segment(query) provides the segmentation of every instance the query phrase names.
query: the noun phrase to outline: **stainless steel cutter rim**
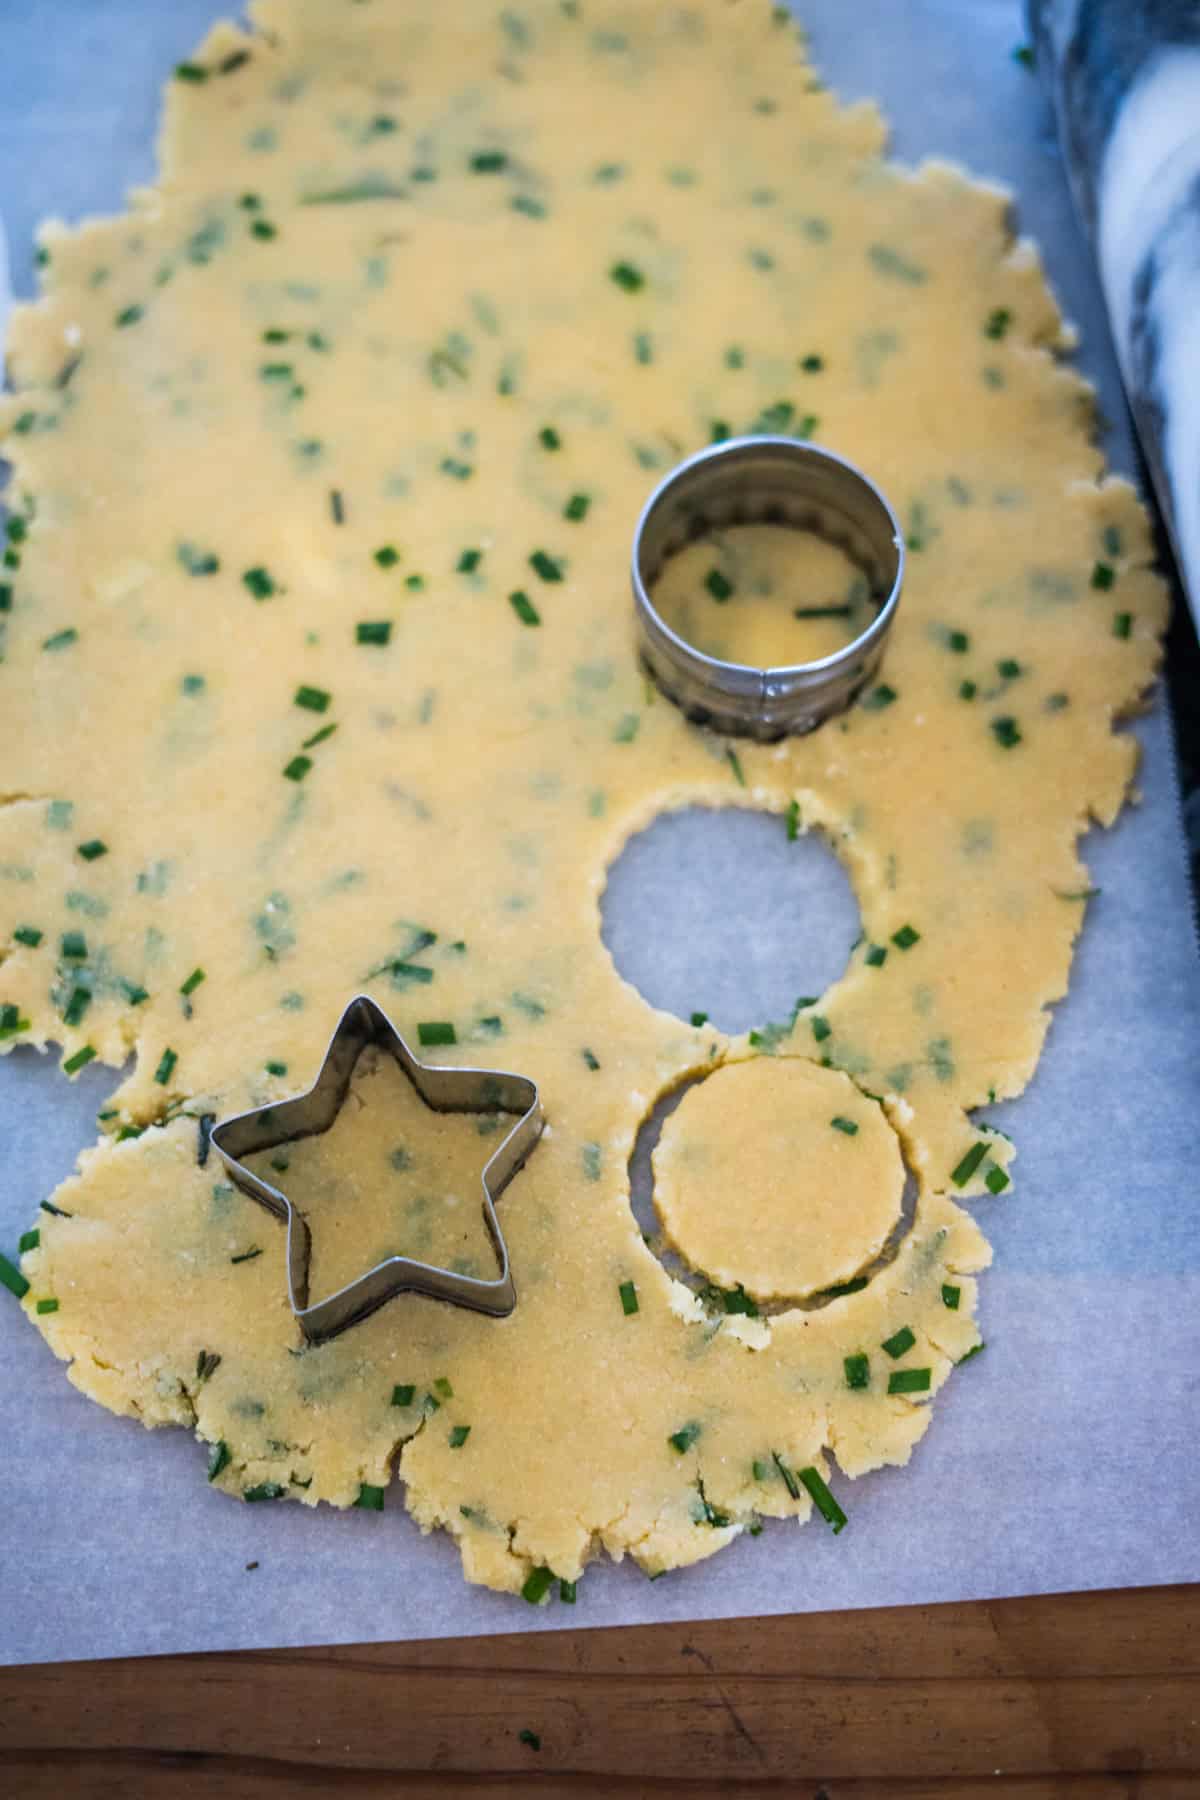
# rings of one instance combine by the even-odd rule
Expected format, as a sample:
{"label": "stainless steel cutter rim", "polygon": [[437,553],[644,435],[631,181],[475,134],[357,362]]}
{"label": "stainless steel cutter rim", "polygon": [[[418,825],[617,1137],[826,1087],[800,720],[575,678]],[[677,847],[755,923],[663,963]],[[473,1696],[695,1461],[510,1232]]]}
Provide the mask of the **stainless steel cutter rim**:
{"label": "stainless steel cutter rim", "polygon": [[[303,1093],[226,1118],[214,1126],[210,1139],[235,1185],[287,1225],[288,1303],[307,1342],[323,1343],[366,1317],[400,1292],[415,1292],[497,1317],[509,1315],[517,1298],[506,1244],[494,1204],[533,1150],[545,1123],[537,1085],[531,1079],[504,1071],[421,1063],[378,1003],[361,993],[344,1008],[313,1084]],[[286,1194],[245,1167],[240,1158],[328,1130],[340,1114],[359,1056],[371,1044],[390,1052],[431,1110],[513,1114],[517,1121],[489,1158],[481,1173],[483,1219],[499,1261],[500,1275],[491,1282],[402,1256],[386,1258],[337,1291],[310,1305],[307,1290],[312,1237],[305,1217]]]}
{"label": "stainless steel cutter rim", "polygon": [[[849,703],[877,668],[899,604],[905,567],[905,536],[885,494],[856,464],[835,452],[805,440],[769,435],[749,435],[723,440],[692,455],[671,469],[646,499],[633,534],[631,573],[640,654],[653,679],[666,695],[692,717],[730,732],[771,739],[796,731],[808,731]],[[698,649],[665,622],[654,605],[643,568],[647,526],[700,473],[724,462],[734,469],[751,454],[789,464],[795,474],[797,497],[804,496],[804,467],[837,473],[844,494],[854,495],[860,513],[876,512],[885,523],[895,570],[874,616],[862,632],[828,656],[799,663],[764,667],[718,659]],[[673,667],[663,670],[663,650]]]}

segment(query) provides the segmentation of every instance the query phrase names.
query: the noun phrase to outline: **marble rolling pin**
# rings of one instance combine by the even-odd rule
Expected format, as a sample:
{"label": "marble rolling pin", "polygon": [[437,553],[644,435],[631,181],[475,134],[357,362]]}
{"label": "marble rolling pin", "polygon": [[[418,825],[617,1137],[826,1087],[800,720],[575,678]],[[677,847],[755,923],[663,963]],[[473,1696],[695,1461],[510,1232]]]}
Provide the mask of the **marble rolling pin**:
{"label": "marble rolling pin", "polygon": [[1094,249],[1128,396],[1194,614],[1200,625],[1200,0],[1026,0],[1038,73],[1050,94],[1075,200]]}

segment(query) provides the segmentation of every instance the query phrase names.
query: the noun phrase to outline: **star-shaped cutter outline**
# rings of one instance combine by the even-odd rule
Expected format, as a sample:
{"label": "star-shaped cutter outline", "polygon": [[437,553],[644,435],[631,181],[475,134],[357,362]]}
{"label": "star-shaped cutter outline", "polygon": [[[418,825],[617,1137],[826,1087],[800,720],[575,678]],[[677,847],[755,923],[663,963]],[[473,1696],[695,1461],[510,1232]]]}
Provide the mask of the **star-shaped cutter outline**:
{"label": "star-shaped cutter outline", "polygon": [[[288,1295],[294,1317],[308,1343],[324,1343],[361,1320],[403,1291],[415,1292],[501,1318],[513,1312],[517,1297],[505,1240],[495,1212],[495,1202],[536,1146],[545,1122],[538,1089],[531,1079],[503,1071],[428,1065],[419,1060],[376,1001],[360,993],[344,1009],[313,1085],[304,1093],[224,1119],[212,1128],[211,1141],[236,1185],[287,1225]],[[482,1169],[483,1217],[501,1267],[498,1278],[487,1281],[401,1256],[389,1257],[332,1294],[309,1305],[310,1228],[301,1210],[281,1191],[244,1166],[244,1157],[329,1130],[340,1114],[360,1055],[371,1045],[390,1053],[425,1103],[434,1111],[518,1115],[516,1123]]]}

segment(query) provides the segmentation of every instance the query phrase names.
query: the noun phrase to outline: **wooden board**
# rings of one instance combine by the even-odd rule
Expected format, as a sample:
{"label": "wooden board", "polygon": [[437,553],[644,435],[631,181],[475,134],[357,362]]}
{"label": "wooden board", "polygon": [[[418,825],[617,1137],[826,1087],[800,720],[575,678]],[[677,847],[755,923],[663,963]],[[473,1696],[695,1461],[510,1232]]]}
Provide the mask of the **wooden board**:
{"label": "wooden board", "polygon": [[[36,1666],[0,1671],[1,1791],[15,1795],[204,1796],[251,1800],[295,1792],[373,1796],[470,1794],[571,1796],[824,1794],[826,1798],[1019,1795],[1023,1798],[1200,1795],[1200,1585],[853,1613],[396,1644]],[[520,1739],[522,1730],[538,1734],[540,1749]]]}

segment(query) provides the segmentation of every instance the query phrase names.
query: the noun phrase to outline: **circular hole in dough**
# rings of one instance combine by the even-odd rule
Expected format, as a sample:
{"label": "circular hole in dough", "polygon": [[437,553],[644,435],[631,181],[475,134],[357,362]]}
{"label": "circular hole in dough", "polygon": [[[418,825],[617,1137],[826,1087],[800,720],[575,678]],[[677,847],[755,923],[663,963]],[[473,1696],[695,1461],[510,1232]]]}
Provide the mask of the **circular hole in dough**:
{"label": "circular hole in dough", "polygon": [[799,1058],[778,1057],[726,1064],[690,1088],[666,1121],[653,1156],[654,1200],[665,1237],[687,1262],[724,1290],[739,1287],[757,1301],[807,1297],[858,1276],[878,1256],[901,1217],[906,1174],[898,1139],[879,1104],[865,1095],[846,1074]]}
{"label": "circular hole in dough", "polygon": [[742,807],[690,807],[660,816],[626,843],[612,865],[601,901],[601,936],[620,975],[654,1006],[685,1019],[702,1010],[721,1031],[736,1033],[789,1017],[799,996],[818,997],[842,973],[861,922],[849,876],[826,840],[816,830],[790,841],[781,816]]}

